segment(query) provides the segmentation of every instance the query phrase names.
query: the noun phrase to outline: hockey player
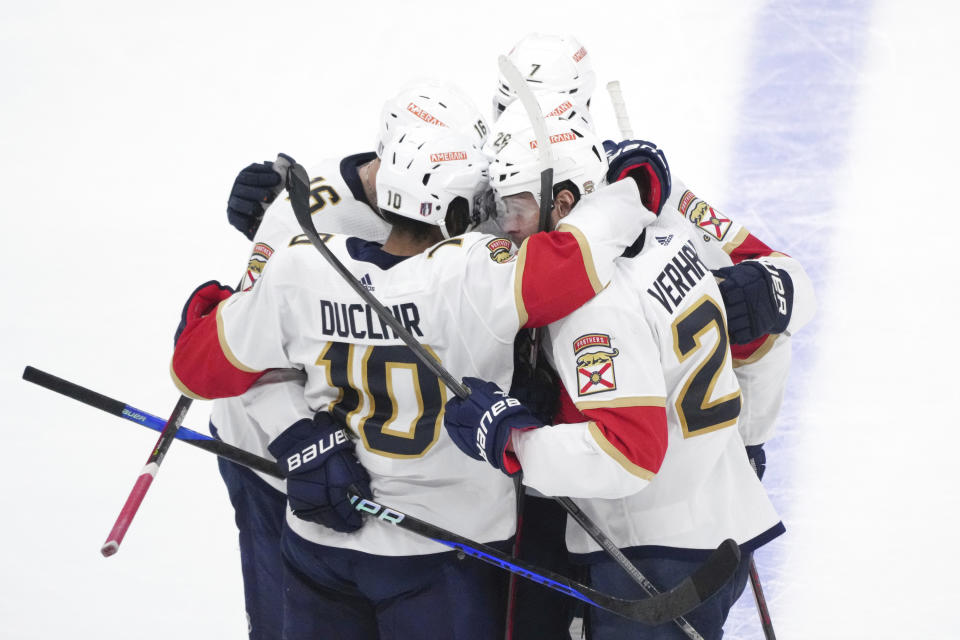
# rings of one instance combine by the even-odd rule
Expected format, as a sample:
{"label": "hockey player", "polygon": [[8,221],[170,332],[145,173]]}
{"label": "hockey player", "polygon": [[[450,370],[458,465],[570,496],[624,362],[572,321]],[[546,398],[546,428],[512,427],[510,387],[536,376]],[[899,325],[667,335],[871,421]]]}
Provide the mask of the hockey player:
{"label": "hockey player", "polygon": [[[378,242],[386,240],[390,227],[376,207],[376,176],[383,148],[400,126],[449,127],[472,137],[475,143],[482,146],[487,132],[486,122],[475,106],[457,87],[443,82],[424,80],[407,85],[383,104],[376,140],[377,151],[327,159],[310,168],[312,196],[311,209],[316,225],[326,232],[347,234]],[[281,637],[283,606],[283,577],[280,538],[286,510],[285,483],[220,458],[219,468],[233,506],[238,529],[246,609],[250,640],[267,640]],[[265,457],[272,457],[267,447],[275,431],[314,414],[304,400],[305,374],[295,369],[276,369],[265,374],[248,392],[236,397],[215,400],[211,417],[211,431],[222,440]],[[239,173],[230,194],[227,210],[229,222],[254,243],[239,289],[251,289],[274,252],[301,231],[287,200],[274,201],[281,190],[288,158],[281,157],[276,164],[271,162],[251,164]]]}
{"label": "hockey player", "polygon": [[[687,221],[691,226],[693,243],[704,262],[718,278],[727,316],[736,374],[743,392],[743,411],[738,425],[752,463],[761,475],[766,461],[763,445],[772,435],[783,396],[790,362],[789,336],[811,320],[816,304],[811,281],[798,261],[771,249],[737,223],[698,198],[672,175],[663,159],[663,216]],[[596,81],[589,52],[575,37],[531,33],[519,41],[508,55],[537,96],[549,95],[542,104],[545,115],[557,110],[557,95],[566,97],[579,115],[585,116]],[[557,504],[535,497],[525,501],[524,523],[539,523],[537,531],[521,536],[521,556],[564,572],[562,541],[545,523],[562,523],[566,516]],[[533,584],[518,584],[518,640],[546,627],[551,635],[560,637],[568,625],[563,615],[545,615],[541,612],[569,606],[569,602]],[[503,140],[512,124],[499,122],[513,112],[515,120],[524,116],[510,82],[500,73],[494,97],[494,126],[489,143]],[[613,163],[626,152],[645,152],[653,160],[657,147],[643,141],[629,140],[603,143]],[[516,242],[536,230],[537,217],[511,218],[500,221],[504,230]],[[648,162],[649,169],[659,165],[655,162]],[[515,380],[515,388],[523,381]]]}
{"label": "hockey player", "polygon": [[[448,392],[301,237],[276,250],[253,289],[232,295],[213,284],[198,290],[186,304],[184,329],[176,345],[171,372],[183,392],[202,397],[224,397],[244,392],[270,368],[300,368],[306,372],[305,399],[317,416],[273,434],[269,448],[286,469],[290,509],[284,534],[285,555],[298,571],[287,574],[315,591],[310,611],[287,601],[285,631],[290,637],[405,638],[495,638],[500,632],[494,575],[481,563],[459,561],[438,544],[376,522],[365,526],[346,500],[347,486],[371,487],[373,494],[401,510],[483,542],[508,540],[515,528],[511,481],[482,464],[466,464],[441,427],[441,413]],[[411,130],[387,146],[377,177],[377,204],[392,226],[384,245],[332,234],[325,244],[455,375],[474,375],[509,382],[513,336],[520,327],[543,325],[574,309],[605,286],[614,259],[654,216],[642,208],[636,188],[628,182],[609,187],[578,207],[559,231],[530,238],[511,259],[506,240],[474,233],[454,238],[473,209],[472,198],[486,181],[484,155],[456,132]]]}
{"label": "hockey player", "polygon": [[[736,372],[744,391],[745,418],[740,430],[748,445],[760,445],[771,436],[782,399],[790,358],[789,337],[812,320],[816,305],[812,283],[800,263],[795,259],[772,249],[746,229],[696,196],[667,167],[664,159],[664,216],[685,219],[692,227],[692,240],[708,267],[718,276],[728,318]],[[587,113],[596,81],[589,51],[573,36],[532,33],[521,39],[507,55],[517,67],[532,90],[539,94],[547,94],[545,115],[556,109],[557,95],[567,97],[581,116],[591,123]],[[491,145],[504,138],[504,127],[513,128],[523,115],[510,82],[500,73],[494,99],[494,119],[498,120],[510,106],[514,122],[495,126],[490,139]],[[628,140],[618,143],[607,141],[604,145],[611,163],[620,155],[649,147],[647,155],[656,152],[656,147],[640,140]],[[528,219],[525,228],[514,230],[514,237],[522,239],[532,231]],[[525,223],[515,220],[503,225],[509,234],[510,226]],[[651,170],[657,163],[648,163]]]}
{"label": "hockey player", "polygon": [[[444,413],[447,432],[464,453],[512,476],[522,472],[524,484],[546,495],[578,497],[581,508],[596,522],[604,523],[607,534],[653,583],[664,589],[673,587],[727,537],[738,541],[744,556],[735,579],[685,618],[706,638],[720,638],[726,613],[745,587],[750,553],[784,530],[748,460],[737,428],[742,396],[734,374],[720,289],[700,256],[682,219],[663,217],[649,227],[619,262],[612,284],[591,302],[549,327],[547,352],[564,386],[560,413],[550,428],[494,383],[474,378],[463,380],[472,389],[468,399],[451,398]],[[539,206],[539,173],[532,129],[514,131],[491,163],[491,180],[500,195],[535,212]],[[641,589],[582,529],[570,524],[566,536],[567,548],[588,567],[591,586],[624,598],[644,597]],[[592,640],[685,637],[672,623],[653,629],[588,606],[587,623]],[[635,179],[645,196],[667,198],[650,187],[649,156],[640,148],[619,155],[609,170],[615,177]],[[581,195],[569,181],[556,184],[553,225],[559,222]],[[584,161],[555,144],[553,153],[562,178],[571,165]],[[602,181],[602,173],[588,182]]]}

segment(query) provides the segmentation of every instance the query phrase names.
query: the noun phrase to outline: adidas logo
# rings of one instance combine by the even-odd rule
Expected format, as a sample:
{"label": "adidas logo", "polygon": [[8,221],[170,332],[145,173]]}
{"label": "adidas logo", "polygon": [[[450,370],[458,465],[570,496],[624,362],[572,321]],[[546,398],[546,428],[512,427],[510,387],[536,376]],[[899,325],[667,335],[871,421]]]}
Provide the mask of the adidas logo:
{"label": "adidas logo", "polygon": [[655,238],[657,242],[663,246],[667,246],[670,243],[674,236],[672,234],[667,236],[656,236]]}
{"label": "adidas logo", "polygon": [[371,278],[369,274],[365,274],[360,280],[360,282],[368,291],[372,292],[376,289],[372,284]]}

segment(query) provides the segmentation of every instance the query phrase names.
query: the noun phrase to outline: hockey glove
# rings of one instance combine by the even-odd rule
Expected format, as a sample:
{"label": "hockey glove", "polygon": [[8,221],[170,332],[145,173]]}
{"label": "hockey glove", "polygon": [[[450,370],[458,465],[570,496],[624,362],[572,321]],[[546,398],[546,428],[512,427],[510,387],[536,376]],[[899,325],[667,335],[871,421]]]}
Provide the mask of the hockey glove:
{"label": "hockey glove", "polygon": [[513,430],[526,430],[545,426],[526,407],[503,391],[494,383],[468,377],[462,380],[472,393],[465,399],[455,397],[446,403],[444,423],[449,435],[459,449],[467,455],[477,460],[485,460],[495,468],[510,476],[517,475],[521,470],[520,463],[513,451],[507,451]]}
{"label": "hockey glove", "polygon": [[530,359],[533,343],[531,331],[521,330],[516,336],[514,346],[514,373],[509,394],[521,402],[536,418],[545,423],[551,423],[558,410],[560,403],[560,381],[556,374],[544,357],[539,357],[535,366],[531,366]]}
{"label": "hockey glove", "polygon": [[249,240],[253,240],[267,207],[284,188],[287,168],[295,161],[289,156],[279,153],[277,161],[249,165],[237,175],[228,200],[227,214],[230,224],[246,236]]}
{"label": "hockey glove", "polygon": [[656,214],[660,213],[671,192],[671,183],[670,170],[664,154],[653,143],[641,140],[626,140],[618,143],[608,140],[603,142],[609,166],[607,174],[607,182],[611,184],[630,176],[637,182],[644,206]]}
{"label": "hockey glove", "polygon": [[288,502],[293,513],[299,518],[318,523],[340,532],[348,533],[358,530],[363,524],[361,514],[355,510],[348,497],[348,488],[355,487],[363,498],[372,498],[369,475],[356,457],[353,444],[348,438],[345,430],[335,424],[329,413],[320,411],[311,419],[302,419],[287,429],[268,446],[268,450],[278,459],[278,465],[286,477]]}
{"label": "hockey glove", "polygon": [[766,466],[766,456],[763,448],[763,444],[751,445],[746,446],[746,452],[751,465],[756,473],[758,478],[762,480]]}
{"label": "hockey glove", "polygon": [[230,297],[235,292],[232,288],[221,284],[217,281],[208,281],[195,289],[186,302],[182,310],[180,322],[175,333],[174,344],[176,345],[182,334],[189,324],[204,317],[213,312],[221,301]]}
{"label": "hockey glove", "polygon": [[714,275],[723,280],[718,283],[726,310],[728,323],[728,331],[733,344],[746,344],[768,333],[781,333],[786,330],[792,313],[793,293],[792,280],[787,272],[777,268],[765,260],[748,260],[733,266],[714,270]]}

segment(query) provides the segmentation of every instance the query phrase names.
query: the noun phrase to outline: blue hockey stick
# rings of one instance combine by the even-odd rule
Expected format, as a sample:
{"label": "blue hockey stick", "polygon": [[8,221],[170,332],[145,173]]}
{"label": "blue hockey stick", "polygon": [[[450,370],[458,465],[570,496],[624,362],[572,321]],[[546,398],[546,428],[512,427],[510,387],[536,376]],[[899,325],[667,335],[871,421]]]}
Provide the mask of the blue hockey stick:
{"label": "blue hockey stick", "polygon": [[[564,576],[511,557],[493,548],[456,534],[372,500],[362,498],[354,492],[349,498],[356,509],[386,523],[394,525],[430,539],[468,555],[615,614],[650,625],[662,624],[686,613],[695,608],[725,584],[739,563],[739,549],[734,541],[728,540],[721,544],[697,570],[672,589],[642,600],[627,600],[608,595]],[[22,373],[25,380],[151,429],[160,430],[166,422],[159,417],[29,366]],[[198,432],[180,426],[176,433],[176,438],[232,461],[282,479],[276,463]]]}

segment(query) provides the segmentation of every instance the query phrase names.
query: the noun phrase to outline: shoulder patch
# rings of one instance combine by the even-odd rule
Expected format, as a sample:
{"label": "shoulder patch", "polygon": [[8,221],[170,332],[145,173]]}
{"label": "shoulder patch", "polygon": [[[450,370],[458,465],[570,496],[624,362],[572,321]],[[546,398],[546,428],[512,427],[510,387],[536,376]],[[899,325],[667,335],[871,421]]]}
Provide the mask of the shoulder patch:
{"label": "shoulder patch", "polygon": [[504,263],[509,261],[512,257],[511,252],[512,244],[507,238],[496,238],[495,239],[487,243],[486,246],[490,253],[491,260],[498,263]]}
{"label": "shoulder patch", "polygon": [[619,355],[619,350],[612,347],[612,342],[608,334],[592,333],[580,336],[573,342],[573,349],[576,365],[578,380],[577,390],[580,397],[606,391],[616,390],[615,370],[613,358]]}
{"label": "shoulder patch", "polygon": [[254,247],[249,260],[247,270],[244,279],[242,290],[247,290],[252,287],[256,280],[260,277],[267,262],[274,252],[274,249],[265,243],[257,242]]}
{"label": "shoulder patch", "polygon": [[704,201],[696,197],[691,191],[687,190],[682,196],[678,207],[680,212],[703,233],[705,240],[715,239],[719,241],[723,240],[732,225],[732,221],[714,209]]}

